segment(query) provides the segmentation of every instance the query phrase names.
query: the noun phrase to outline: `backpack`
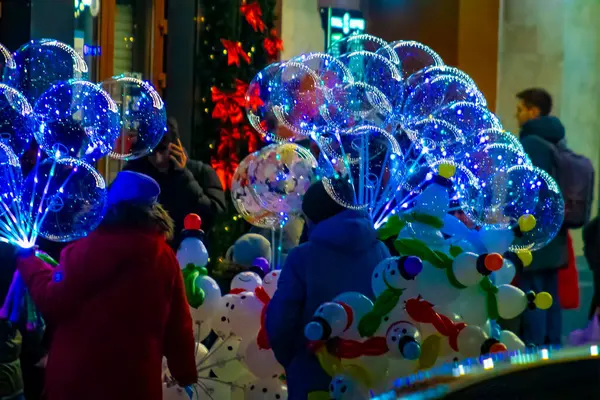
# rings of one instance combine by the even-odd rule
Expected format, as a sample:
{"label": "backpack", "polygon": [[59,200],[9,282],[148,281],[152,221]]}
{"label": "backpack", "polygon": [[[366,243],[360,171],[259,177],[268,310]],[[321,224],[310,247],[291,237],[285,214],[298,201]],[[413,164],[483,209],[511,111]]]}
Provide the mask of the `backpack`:
{"label": "backpack", "polygon": [[554,167],[551,174],[560,188],[564,199],[565,213],[564,218],[563,227],[569,229],[576,229],[585,226],[589,221],[591,216],[594,191],[595,174],[592,162],[586,157],[575,153],[567,147],[566,141],[564,139],[555,144],[536,136],[550,148],[553,153]]}

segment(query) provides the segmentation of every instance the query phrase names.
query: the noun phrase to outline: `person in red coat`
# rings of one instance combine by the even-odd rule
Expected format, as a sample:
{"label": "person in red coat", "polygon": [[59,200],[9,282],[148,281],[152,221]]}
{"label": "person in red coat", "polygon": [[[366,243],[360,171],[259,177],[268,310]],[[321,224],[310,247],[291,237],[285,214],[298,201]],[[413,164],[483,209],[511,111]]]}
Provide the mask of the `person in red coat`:
{"label": "person in red coat", "polygon": [[176,257],[166,241],[173,233],[173,221],[157,202],[159,187],[153,179],[145,175],[127,171],[119,173],[109,190],[107,215],[97,230],[61,251],[60,265],[54,269],[35,257],[32,250],[20,250],[17,259],[18,268],[36,304],[44,316],[56,328],[50,348],[46,370],[46,400],[162,400],[162,357],[166,356],[171,374],[181,387],[196,383],[195,344],[192,321],[186,299],[182,276]]}

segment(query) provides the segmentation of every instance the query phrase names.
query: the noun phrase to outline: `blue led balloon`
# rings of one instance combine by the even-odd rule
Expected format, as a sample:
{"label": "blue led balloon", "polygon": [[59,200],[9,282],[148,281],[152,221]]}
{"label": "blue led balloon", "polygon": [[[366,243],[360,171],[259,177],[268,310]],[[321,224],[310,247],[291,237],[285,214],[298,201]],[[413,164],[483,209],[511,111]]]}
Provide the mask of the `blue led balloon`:
{"label": "blue led balloon", "polygon": [[107,191],[104,179],[92,166],[80,160],[72,158],[64,158],[56,162],[50,159],[45,160],[30,173],[24,183],[23,200],[27,204],[33,199],[31,208],[33,216],[32,220],[33,230],[38,231],[41,236],[53,241],[64,242],[75,240],[84,237],[96,228],[100,223],[104,215]]}
{"label": "blue led balloon", "polygon": [[[481,187],[476,196],[470,198],[469,207],[465,211],[472,220],[481,225],[491,224],[493,225],[504,224],[504,228],[513,223],[513,219],[521,216],[509,215],[505,209],[513,204],[520,204],[523,200],[519,197],[515,198],[516,194],[511,188],[511,178],[508,171],[516,166],[529,164],[529,159],[510,145],[497,144],[481,146],[466,154],[462,161],[477,179]],[[523,213],[520,209],[516,213]]]}
{"label": "blue led balloon", "polygon": [[519,140],[516,136],[509,132],[503,130],[501,129],[493,128],[491,129],[484,129],[476,133],[471,142],[475,146],[486,144],[503,144],[511,146],[516,149],[519,153],[525,154],[522,146]]}
{"label": "blue led balloon", "polygon": [[4,71],[3,82],[19,90],[33,104],[45,92],[55,84],[73,79],[88,79],[88,68],[84,60],[72,47],[53,39],[42,39],[40,40],[33,40],[24,45],[14,53],[14,60],[16,64],[16,68]]}
{"label": "blue led balloon", "polygon": [[161,141],[167,130],[167,116],[164,102],[153,86],[147,82],[131,77],[119,76],[103,82],[103,87],[117,102],[120,107],[121,133],[117,135],[118,139],[110,141],[111,148],[110,157],[121,160],[129,160],[142,157],[150,153]]}
{"label": "blue led balloon", "polygon": [[444,120],[459,129],[469,142],[469,137],[475,136],[480,131],[486,129],[503,129],[497,117],[486,108],[471,102],[457,102],[435,112],[433,116],[435,118]]}
{"label": "blue led balloon", "polygon": [[440,66],[444,64],[440,56],[429,47],[415,41],[399,41],[391,43],[389,46],[398,57],[398,67],[403,77],[407,77],[427,67]]}
{"label": "blue led balloon", "polygon": [[26,98],[18,91],[4,84],[0,84],[0,141],[9,145],[16,154],[20,156],[27,150],[34,133],[35,127],[35,117],[32,108]]}
{"label": "blue led balloon", "polygon": [[275,100],[280,86],[279,82],[276,78],[282,63],[274,63],[269,65],[257,74],[250,83],[246,95],[246,110],[248,119],[250,123],[259,134],[268,142],[280,142],[293,141],[301,136],[294,133],[280,124],[274,112]]}
{"label": "blue led balloon", "polygon": [[477,86],[470,76],[457,68],[444,65],[437,65],[424,68],[415,72],[406,78],[406,85],[408,89],[417,87],[419,85],[427,82],[439,76],[444,76],[455,77],[468,82],[473,86]]}
{"label": "blue led balloon", "polygon": [[442,120],[430,118],[426,118],[411,125],[411,129],[414,140],[420,142],[426,149],[425,157],[431,162],[442,159],[460,158],[465,150],[465,139],[462,133],[452,125]]}
{"label": "blue led balloon", "polygon": [[0,204],[0,215],[3,215],[5,211],[5,206],[11,207],[12,202],[18,199],[20,195],[21,187],[23,178],[20,164],[17,156],[7,144],[0,142]]}
{"label": "blue led balloon", "polygon": [[11,53],[7,48],[0,44],[0,77],[4,76],[5,72],[9,76],[14,73],[14,71],[16,68],[16,63]]}
{"label": "blue led balloon", "polygon": [[378,54],[388,59],[396,65],[398,65],[400,61],[396,53],[387,42],[378,37],[367,34],[353,34],[333,43],[328,49],[327,53],[337,56],[358,51],[364,51]]}
{"label": "blue led balloon", "polygon": [[520,194],[512,196],[520,199],[523,204],[507,207],[506,212],[514,222],[513,226],[517,225],[519,217],[526,214],[532,215],[535,219],[535,227],[531,230],[516,234],[511,250],[515,251],[523,249],[534,251],[541,249],[556,236],[562,227],[564,216],[564,200],[559,187],[552,177],[542,169],[528,165],[521,165],[509,169],[508,174],[510,181],[509,186],[511,191]]}
{"label": "blue led balloon", "polygon": [[35,107],[37,118],[37,128],[35,132],[35,137],[41,148],[51,157],[57,159],[64,157],[78,158],[90,162],[94,162],[109,153],[120,132],[120,118],[116,103],[111,98],[100,86],[86,81],[70,81],[55,85],[41,96]]}
{"label": "blue led balloon", "polygon": [[414,121],[418,121],[431,115],[445,107],[460,102],[472,103],[483,106],[486,104],[485,99],[479,90],[469,82],[460,78],[445,75],[441,75],[419,85],[407,93],[402,113],[407,125]]}

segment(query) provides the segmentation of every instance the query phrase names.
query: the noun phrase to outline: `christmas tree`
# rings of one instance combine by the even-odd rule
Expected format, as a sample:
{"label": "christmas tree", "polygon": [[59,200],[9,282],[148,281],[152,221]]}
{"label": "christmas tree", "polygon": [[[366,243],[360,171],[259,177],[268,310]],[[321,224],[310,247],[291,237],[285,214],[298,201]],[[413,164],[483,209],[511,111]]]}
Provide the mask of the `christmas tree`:
{"label": "christmas tree", "polygon": [[[275,11],[276,0],[201,0],[196,65],[196,114],[194,132],[192,139],[192,156],[197,159],[210,160],[225,189],[229,189],[231,179],[240,161],[248,154],[259,149],[263,144],[260,137],[247,121],[245,106],[254,100],[246,96],[248,84],[261,69],[278,59],[282,44],[275,29]],[[213,263],[223,256],[230,245],[249,228],[230,203],[228,211],[216,225],[212,233],[209,248]]]}

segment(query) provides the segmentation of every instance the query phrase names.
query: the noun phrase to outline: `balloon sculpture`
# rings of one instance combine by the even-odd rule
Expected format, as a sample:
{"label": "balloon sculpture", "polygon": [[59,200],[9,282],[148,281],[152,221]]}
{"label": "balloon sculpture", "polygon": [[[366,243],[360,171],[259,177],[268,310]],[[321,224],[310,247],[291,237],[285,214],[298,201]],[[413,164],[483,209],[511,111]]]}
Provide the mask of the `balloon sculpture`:
{"label": "balloon sculpture", "polygon": [[[533,166],[515,136],[503,130],[499,120],[487,109],[486,99],[469,76],[454,67],[447,67],[434,51],[420,43],[409,41],[387,42],[366,34],[351,35],[334,45],[342,54],[309,53],[269,66],[255,76],[248,89],[248,118],[256,130],[274,144],[242,161],[233,179],[232,195],[240,213],[254,225],[273,227],[298,210],[299,200],[312,177],[305,163],[299,164],[293,160],[311,160],[294,142],[303,139],[311,140],[319,147],[318,173],[332,199],[350,209],[363,210],[370,215],[382,239],[393,240],[400,256],[386,260],[374,268],[372,277],[373,301],[361,293],[344,293],[317,308],[314,319],[305,326],[305,336],[324,370],[332,376],[329,397],[336,399],[367,399],[369,391],[388,387],[395,378],[447,362],[524,348],[524,344],[511,332],[498,330],[495,319],[511,319],[530,309],[548,309],[553,301],[548,293],[525,293],[510,284],[516,271],[531,264],[532,253],[552,240],[562,225],[564,202],[557,184],[547,173]],[[236,305],[212,327],[224,336],[261,328],[256,324],[232,322],[240,304],[258,305],[258,301],[248,296],[243,300],[227,294],[225,304]]]}
{"label": "balloon sculpture", "polygon": [[[128,100],[135,103],[136,113],[120,112],[118,104],[123,106],[123,99],[116,96],[117,101],[98,85],[87,80],[88,67],[82,57],[70,46],[52,39],[42,39],[29,42],[12,54],[0,44],[0,71],[2,75],[0,92],[0,241],[22,248],[33,248],[39,236],[52,241],[67,242],[84,237],[99,225],[104,215],[107,191],[105,181],[92,164],[112,152],[122,135],[131,136],[132,126],[136,129],[138,143],[135,154],[123,158],[140,157],[150,152],[166,131],[166,116],[163,102],[151,86],[139,80],[121,77],[115,78],[118,82],[126,80],[128,85],[139,88],[136,94],[128,93]],[[16,273],[5,301],[0,311],[0,318],[17,321],[26,309],[28,327],[32,329],[44,324],[27,293],[24,283]],[[33,138],[39,147],[33,164],[22,166],[20,159],[31,147]],[[37,256],[53,265],[57,263],[44,253],[37,252]]]}
{"label": "balloon sculpture", "polygon": [[[269,272],[262,278],[254,272],[243,272],[235,276],[231,283],[231,292],[223,296],[217,283],[207,275],[206,265],[208,260],[202,240],[201,221],[197,215],[189,214],[185,221],[184,239],[177,252],[177,257],[182,268],[187,296],[195,326],[196,342],[196,357],[199,375],[197,384],[187,393],[176,385],[164,384],[164,396],[167,400],[182,398],[225,400],[235,398],[254,400],[270,398],[287,399],[287,389],[281,378],[284,369],[278,363],[270,347],[264,327],[266,307],[276,290],[279,276],[279,270]],[[211,332],[215,332],[218,339],[209,350],[201,343]],[[165,374],[168,379],[169,373],[165,368]]]}

